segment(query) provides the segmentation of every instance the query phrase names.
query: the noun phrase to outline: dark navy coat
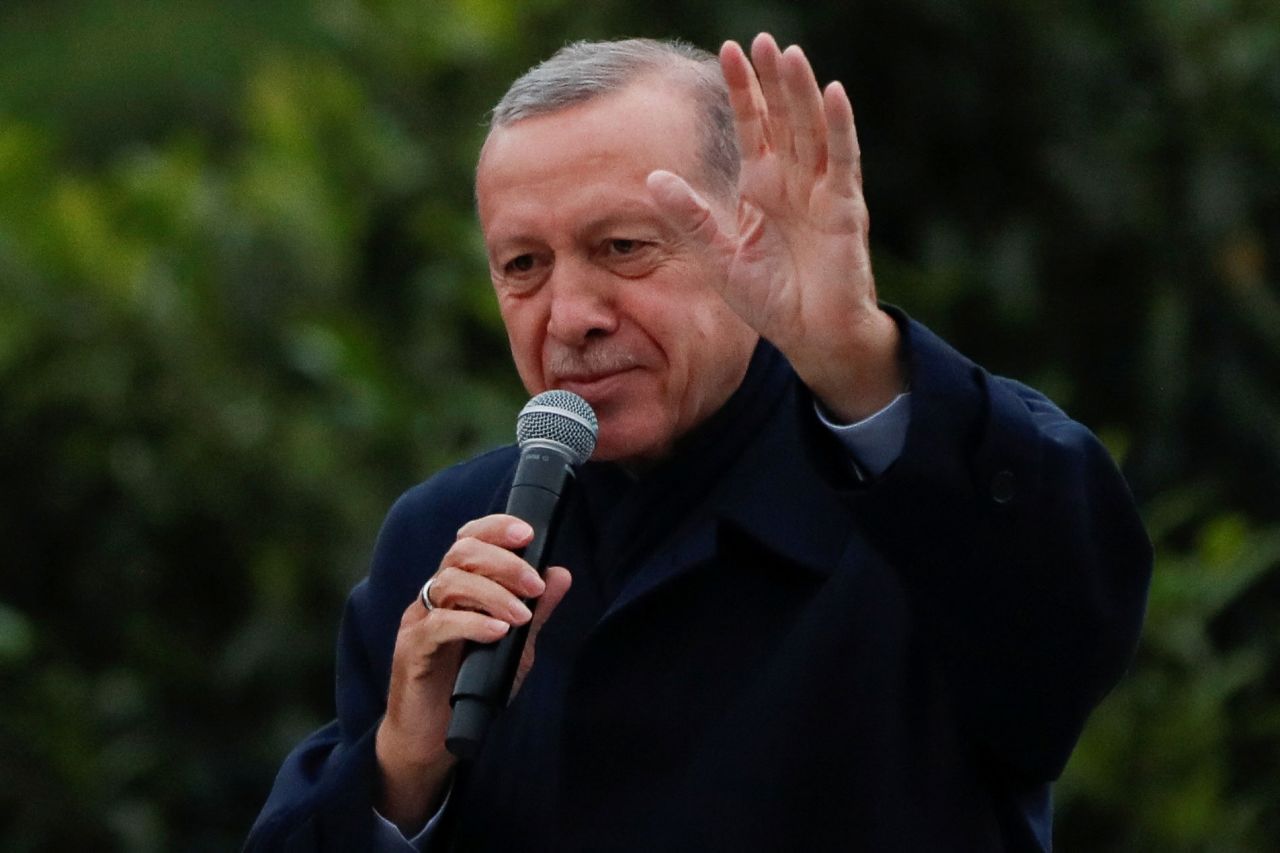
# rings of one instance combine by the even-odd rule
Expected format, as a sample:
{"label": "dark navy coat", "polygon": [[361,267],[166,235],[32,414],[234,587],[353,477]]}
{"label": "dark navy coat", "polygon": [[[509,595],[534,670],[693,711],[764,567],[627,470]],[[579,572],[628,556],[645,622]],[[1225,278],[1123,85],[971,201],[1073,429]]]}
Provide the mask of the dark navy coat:
{"label": "dark navy coat", "polygon": [[[861,483],[843,451],[815,420],[810,396],[785,364],[755,392],[758,420],[711,483],[689,484],[699,498],[663,531],[595,611],[580,578],[540,637],[536,665],[475,764],[458,771],[442,828],[449,850],[690,850],[1047,851],[1050,847],[1050,782],[1061,772],[1089,712],[1124,672],[1139,635],[1151,562],[1150,546],[1116,467],[1094,437],[1035,391],[978,368],[919,325],[901,318],[912,385],[910,426],[900,459],[872,483]],[[248,841],[252,850],[368,850],[377,780],[372,740],[383,711],[398,620],[465,521],[502,508],[517,452],[507,447],[445,471],[406,493],[392,508],[379,539],[371,572],[349,598],[338,647],[337,718],[290,754]]]}

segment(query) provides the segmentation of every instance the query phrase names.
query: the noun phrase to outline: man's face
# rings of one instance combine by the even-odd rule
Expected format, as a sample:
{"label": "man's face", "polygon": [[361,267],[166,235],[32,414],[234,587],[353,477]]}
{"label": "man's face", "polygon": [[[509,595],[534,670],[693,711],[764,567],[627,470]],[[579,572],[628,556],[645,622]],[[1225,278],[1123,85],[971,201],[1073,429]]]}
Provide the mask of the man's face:
{"label": "man's face", "polygon": [[[590,402],[601,422],[595,459],[649,461],[670,452],[673,442],[719,408],[741,381],[757,335],[725,304],[718,292],[726,274],[722,264],[674,231],[652,203],[644,181],[655,168],[674,171],[710,198],[701,183],[700,134],[690,96],[670,83],[648,77],[625,89],[554,113],[525,119],[493,131],[484,146],[477,172],[477,201],[494,285],[518,372],[530,394],[554,388],[575,392]],[[716,216],[727,222],[732,215],[731,202],[711,199]]]}

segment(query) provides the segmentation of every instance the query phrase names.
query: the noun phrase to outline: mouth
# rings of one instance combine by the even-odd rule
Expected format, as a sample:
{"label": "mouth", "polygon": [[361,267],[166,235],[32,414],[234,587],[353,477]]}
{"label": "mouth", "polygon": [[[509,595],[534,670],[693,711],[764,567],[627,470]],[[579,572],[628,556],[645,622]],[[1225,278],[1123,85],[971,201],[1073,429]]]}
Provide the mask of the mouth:
{"label": "mouth", "polygon": [[625,382],[628,375],[638,368],[630,367],[618,370],[599,373],[586,373],[557,376],[552,387],[569,391],[577,394],[593,404],[606,398],[617,391],[619,386]]}

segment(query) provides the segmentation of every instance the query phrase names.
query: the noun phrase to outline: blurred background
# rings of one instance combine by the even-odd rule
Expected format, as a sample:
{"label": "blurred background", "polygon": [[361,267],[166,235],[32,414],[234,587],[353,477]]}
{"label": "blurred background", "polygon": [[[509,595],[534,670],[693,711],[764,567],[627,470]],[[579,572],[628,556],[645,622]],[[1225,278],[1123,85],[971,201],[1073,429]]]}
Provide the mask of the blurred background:
{"label": "blurred background", "polygon": [[1280,851],[1280,268],[1280,3],[1275,0],[948,0],[585,2],[565,0],[6,0],[0,7],[0,849],[33,850],[221,851],[238,848],[288,748],[331,715],[332,651],[343,598],[363,573],[383,513],[399,493],[445,464],[509,439],[523,394],[512,371],[472,216],[471,175],[486,112],[514,76],[574,37],[681,36],[710,49],[764,29],[805,46],[821,78],[845,80],[858,116],[880,291],[991,369],[1043,388],[1105,440],[1131,479],[1159,555],[1144,643],[1132,673],[1095,716],[1057,792],[1058,848],[1065,851]]}

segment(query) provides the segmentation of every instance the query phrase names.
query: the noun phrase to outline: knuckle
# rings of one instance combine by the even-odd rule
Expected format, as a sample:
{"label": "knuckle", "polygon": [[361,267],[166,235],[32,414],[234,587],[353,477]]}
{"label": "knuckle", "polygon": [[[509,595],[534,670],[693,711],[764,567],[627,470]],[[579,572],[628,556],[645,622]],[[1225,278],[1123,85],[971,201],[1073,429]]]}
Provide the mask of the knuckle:
{"label": "knuckle", "polygon": [[488,515],[468,521],[459,528],[456,534],[456,539],[460,540],[476,536],[479,531],[483,530],[494,516]]}
{"label": "knuckle", "polygon": [[457,543],[453,550],[455,558],[453,562],[461,570],[474,572],[483,565],[485,561],[491,559],[492,546],[480,539],[472,537],[467,537]]}
{"label": "knuckle", "polygon": [[438,584],[433,588],[433,600],[434,608],[431,612],[431,616],[439,613],[443,614],[455,609],[459,601],[460,594],[457,588],[459,584],[455,583],[450,585]]}
{"label": "knuckle", "polygon": [[472,534],[470,533],[479,525],[483,524],[487,516],[476,518],[470,520],[465,523],[458,529],[457,533],[458,539]]}
{"label": "knuckle", "polygon": [[455,542],[446,553],[445,561],[456,562],[472,552],[477,544],[477,540],[470,536],[463,536],[456,540]]}
{"label": "knuckle", "polygon": [[424,659],[432,657],[446,644],[457,637],[457,617],[461,611],[438,609],[429,613],[427,618],[423,620],[422,629],[416,648],[416,653],[419,658]]}

